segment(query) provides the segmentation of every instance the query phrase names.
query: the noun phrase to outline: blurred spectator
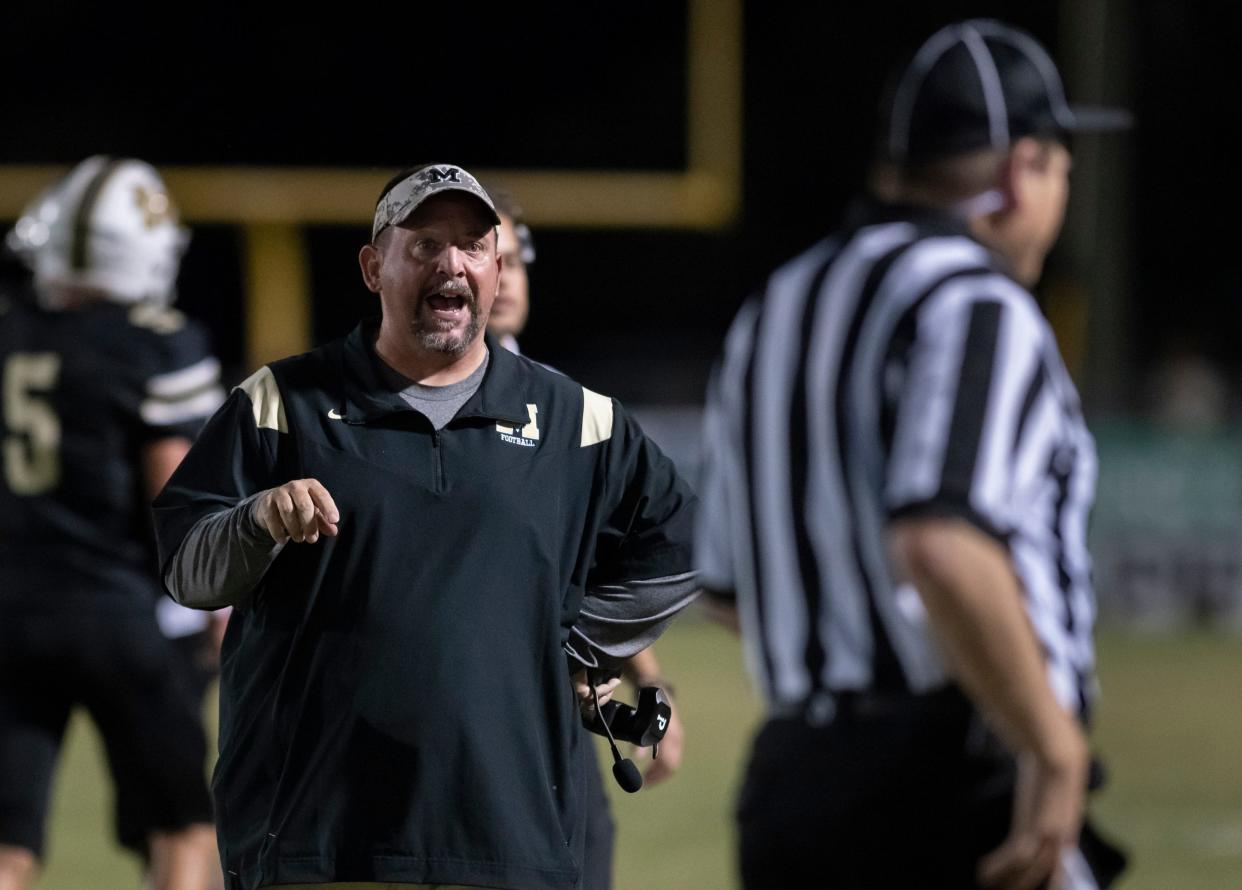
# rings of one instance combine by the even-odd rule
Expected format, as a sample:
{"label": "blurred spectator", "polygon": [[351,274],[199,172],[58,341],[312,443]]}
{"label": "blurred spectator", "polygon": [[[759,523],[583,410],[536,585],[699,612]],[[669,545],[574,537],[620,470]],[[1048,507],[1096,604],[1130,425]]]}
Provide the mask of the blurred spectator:
{"label": "blurred spectator", "polygon": [[1158,424],[1169,429],[1185,432],[1207,432],[1219,429],[1227,421],[1229,405],[1229,388],[1224,376],[1216,365],[1205,356],[1186,343],[1179,343],[1173,351],[1152,370],[1148,385],[1148,401],[1152,418]]}

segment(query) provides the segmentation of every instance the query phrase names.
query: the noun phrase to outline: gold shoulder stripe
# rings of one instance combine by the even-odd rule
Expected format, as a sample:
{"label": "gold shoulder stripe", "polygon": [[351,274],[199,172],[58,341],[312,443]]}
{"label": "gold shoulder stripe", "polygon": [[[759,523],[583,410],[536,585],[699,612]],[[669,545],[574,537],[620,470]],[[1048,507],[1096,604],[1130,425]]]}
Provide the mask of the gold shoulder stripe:
{"label": "gold shoulder stripe", "polygon": [[287,421],[279,388],[271,371],[267,366],[263,366],[237,387],[245,392],[252,402],[255,421],[258,428],[272,429],[282,433],[287,433]]}
{"label": "gold shoulder stripe", "polygon": [[598,394],[583,387],[583,410],[580,447],[587,447],[607,440],[612,436],[613,416],[613,407],[611,398]]}

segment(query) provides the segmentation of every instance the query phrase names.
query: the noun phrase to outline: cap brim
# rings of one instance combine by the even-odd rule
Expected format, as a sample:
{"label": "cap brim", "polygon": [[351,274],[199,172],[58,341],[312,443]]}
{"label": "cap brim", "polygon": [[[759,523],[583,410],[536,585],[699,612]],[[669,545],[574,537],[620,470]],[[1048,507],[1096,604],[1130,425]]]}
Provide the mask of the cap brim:
{"label": "cap brim", "polygon": [[1072,134],[1085,133],[1096,133],[1120,131],[1132,128],[1134,124],[1134,116],[1124,109],[1074,105],[1069,108],[1071,119],[1067,127],[1063,122],[1059,128]]}
{"label": "cap brim", "polygon": [[402,224],[429,198],[448,191],[457,191],[473,197],[483,205],[493,225],[498,226],[500,221],[492,200],[485,190],[471,174],[456,165],[426,165],[417,169],[387,191],[376,205],[372,227],[372,240],[387,227]]}
{"label": "cap brim", "polygon": [[484,209],[489,215],[494,225],[500,225],[501,221],[495,208],[474,190],[455,183],[431,185],[418,200],[412,203],[397,217],[392,220],[388,225],[400,225],[406,220],[424,203],[430,198],[446,192],[457,192],[474,198]]}

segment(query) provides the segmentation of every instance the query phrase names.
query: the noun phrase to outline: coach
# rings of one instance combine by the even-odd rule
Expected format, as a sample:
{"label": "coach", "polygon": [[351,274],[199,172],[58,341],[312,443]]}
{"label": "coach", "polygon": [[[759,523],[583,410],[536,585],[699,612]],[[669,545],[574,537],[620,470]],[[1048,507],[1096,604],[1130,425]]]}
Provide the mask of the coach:
{"label": "coach", "polygon": [[319,349],[263,367],[231,394],[155,504],[166,583],[178,601],[195,606],[235,605],[223,652],[219,762],[213,782],[222,860],[232,888],[362,881],[513,888],[579,888],[583,843],[583,771],[590,763],[569,667],[619,662],[645,647],[693,594],[689,542],[693,497],[668,462],[619,404],[499,347],[484,331],[498,285],[497,218],[491,198],[466,170],[447,164],[414,168],[389,182],[376,207],[371,241],[359,253],[363,281],[380,298],[382,317]]}
{"label": "coach", "polygon": [[972,21],[945,28],[926,41],[895,86],[872,198],[861,203],[844,229],[771,275],[762,298],[747,302],[731,329],[709,407],[699,557],[704,585],[735,599],[770,718],[756,740],[739,806],[742,877],[746,887],[1038,887],[1058,872],[1064,888],[1096,887],[1119,869],[1116,854],[1081,824],[1089,764],[1084,733],[1095,691],[1092,639],[1094,604],[1084,530],[1095,482],[1095,451],[1052,333],[1029,292],[1062,225],[1068,191],[1069,133],[1120,126],[1124,115],[1069,107],[1051,58],[1029,35],[994,21]]}

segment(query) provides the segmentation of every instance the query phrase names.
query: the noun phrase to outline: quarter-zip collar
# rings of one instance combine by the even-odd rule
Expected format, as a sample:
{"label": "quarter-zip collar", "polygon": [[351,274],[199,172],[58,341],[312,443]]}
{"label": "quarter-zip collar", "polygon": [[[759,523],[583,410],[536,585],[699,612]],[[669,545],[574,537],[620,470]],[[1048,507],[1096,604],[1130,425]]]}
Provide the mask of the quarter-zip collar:
{"label": "quarter-zip collar", "polygon": [[[414,411],[390,384],[391,373],[375,350],[375,340],[378,333],[379,319],[374,317],[362,321],[345,339],[343,349],[343,400],[338,412],[347,423],[366,424],[395,413]],[[455,418],[476,417],[512,423],[524,423],[530,420],[525,397],[528,369],[524,361],[499,345],[490,333],[484,336],[489,355],[488,368],[478,389],[463,406]]]}

